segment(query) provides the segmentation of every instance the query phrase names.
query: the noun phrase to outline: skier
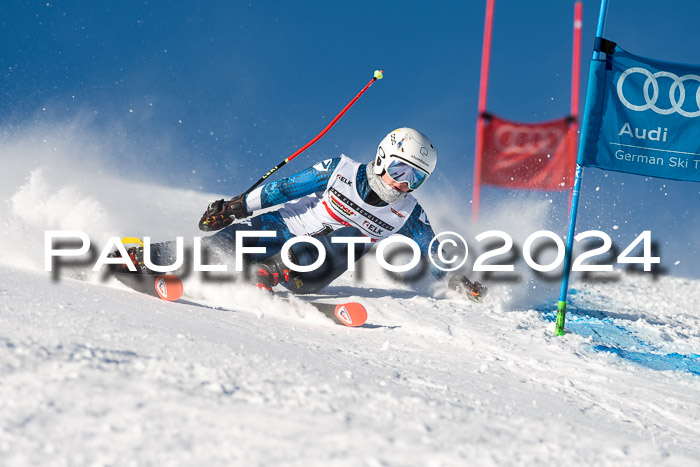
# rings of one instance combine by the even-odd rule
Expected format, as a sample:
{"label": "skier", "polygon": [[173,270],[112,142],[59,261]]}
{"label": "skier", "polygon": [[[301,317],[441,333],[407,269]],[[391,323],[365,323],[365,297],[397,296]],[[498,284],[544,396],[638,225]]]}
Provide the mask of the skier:
{"label": "skier", "polygon": [[[427,258],[429,245],[435,235],[423,209],[411,193],[423,185],[435,169],[437,161],[436,150],[428,138],[422,133],[412,128],[400,128],[389,133],[380,143],[374,160],[364,165],[345,156],[323,161],[290,177],[261,186],[246,196],[239,195],[228,201],[221,199],[210,204],[200,220],[200,229],[207,231],[221,230],[209,240],[221,248],[230,249],[234,242],[235,232],[241,229],[264,230],[277,230],[277,236],[273,238],[260,238],[254,246],[265,246],[270,256],[259,262],[256,269],[258,287],[268,290],[280,283],[295,293],[309,293],[318,291],[347,270],[347,243],[332,243],[332,238],[340,236],[350,237],[367,236],[373,243],[394,234],[401,234],[414,240],[419,245],[422,255]],[[296,273],[288,269],[282,261],[279,251],[285,241],[298,235],[310,235],[319,239],[328,253],[323,267],[309,273]],[[313,264],[318,256],[317,248],[307,243],[297,243],[290,248],[289,253],[293,264],[306,265]],[[486,290],[483,286],[469,282],[465,277],[456,276],[451,282],[452,289],[459,287],[473,299],[479,300]],[[281,204],[282,208],[252,218],[249,223],[232,224],[234,219],[246,219],[255,211]],[[355,258],[358,259],[371,248],[371,244],[355,244]],[[436,279],[442,279],[446,273],[432,266],[430,271]]]}
{"label": "skier", "polygon": [[[348,269],[348,247],[353,248],[356,260],[371,248],[372,243],[396,234],[403,235],[417,242],[423,257],[428,257],[430,243],[435,235],[423,209],[411,193],[423,185],[435,169],[437,161],[435,148],[424,134],[412,128],[399,128],[389,133],[379,144],[375,159],[368,163],[360,163],[344,155],[323,161],[294,175],[261,186],[246,195],[240,195],[228,200],[220,199],[209,204],[199,223],[200,230],[219,232],[202,240],[204,246],[228,253],[233,253],[237,231],[276,231],[275,237],[246,238],[245,246],[265,247],[265,254],[252,254],[257,287],[269,291],[278,283],[296,294],[314,293],[332,282]],[[321,267],[311,272],[300,272],[289,269],[282,260],[281,249],[286,240],[303,235],[315,237],[325,247],[326,259]],[[314,264],[319,254],[318,249],[305,241],[292,245],[288,252],[291,263],[302,266]],[[465,294],[474,301],[481,301],[487,289],[477,282],[473,284],[466,276],[456,275],[449,281],[449,287]],[[154,264],[164,265],[173,264],[174,254],[172,242],[152,245],[151,258]],[[371,243],[333,243],[333,237],[368,237]],[[431,272],[436,279],[444,279],[445,272],[431,265]],[[279,209],[251,217],[252,212],[281,205]]]}

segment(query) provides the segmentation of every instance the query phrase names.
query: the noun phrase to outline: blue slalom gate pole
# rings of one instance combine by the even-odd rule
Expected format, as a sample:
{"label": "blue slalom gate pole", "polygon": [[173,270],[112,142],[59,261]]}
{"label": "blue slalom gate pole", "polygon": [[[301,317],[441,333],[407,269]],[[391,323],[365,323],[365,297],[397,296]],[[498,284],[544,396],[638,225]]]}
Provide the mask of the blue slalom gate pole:
{"label": "blue slalom gate pole", "polygon": [[[564,335],[565,318],[566,314],[568,287],[576,222],[582,176],[583,168],[581,164],[585,151],[583,138],[589,123],[589,99],[592,83],[595,77],[589,70],[589,78],[587,88],[587,97],[583,120],[581,128],[581,139],[579,145],[572,199],[565,254],[563,266],[563,274],[559,299],[557,307],[556,330],[556,335]],[[601,0],[601,4],[596,32],[596,41],[603,36],[608,3],[608,0]],[[595,60],[600,58],[600,52],[594,48],[592,59]]]}

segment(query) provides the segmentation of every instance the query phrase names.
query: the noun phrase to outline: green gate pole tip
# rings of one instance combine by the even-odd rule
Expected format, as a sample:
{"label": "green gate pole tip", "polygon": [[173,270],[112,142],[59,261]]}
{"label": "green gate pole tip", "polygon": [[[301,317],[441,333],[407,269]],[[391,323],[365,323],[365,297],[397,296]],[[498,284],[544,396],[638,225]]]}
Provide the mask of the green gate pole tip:
{"label": "green gate pole tip", "polygon": [[566,311],[567,303],[566,301],[558,301],[557,313],[556,322],[556,335],[561,336],[565,334],[564,326],[565,320]]}

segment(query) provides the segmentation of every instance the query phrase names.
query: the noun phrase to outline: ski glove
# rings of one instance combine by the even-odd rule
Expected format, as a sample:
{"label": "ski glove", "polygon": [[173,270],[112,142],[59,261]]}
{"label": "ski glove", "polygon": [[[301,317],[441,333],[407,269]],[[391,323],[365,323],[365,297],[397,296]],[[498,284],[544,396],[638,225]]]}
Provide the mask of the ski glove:
{"label": "ski glove", "polygon": [[222,199],[213,202],[209,204],[205,212],[199,222],[199,228],[203,231],[218,231],[232,224],[235,219],[242,219],[248,217],[252,213],[247,210],[245,202],[245,195],[243,194],[235,197],[228,201]]}
{"label": "ski glove", "polygon": [[472,282],[464,275],[459,274],[451,277],[448,284],[448,288],[466,296],[471,300],[475,302],[481,302],[486,295],[488,290],[486,286],[481,284],[478,282]]}

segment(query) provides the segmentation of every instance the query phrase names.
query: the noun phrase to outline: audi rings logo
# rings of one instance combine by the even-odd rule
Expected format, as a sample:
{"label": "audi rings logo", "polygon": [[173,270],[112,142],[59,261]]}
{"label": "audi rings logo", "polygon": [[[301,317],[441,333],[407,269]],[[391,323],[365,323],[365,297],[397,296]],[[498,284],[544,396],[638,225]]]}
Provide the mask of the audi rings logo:
{"label": "audi rings logo", "polygon": [[[617,93],[620,100],[624,106],[633,111],[644,111],[650,109],[661,115],[668,115],[676,112],[685,117],[692,118],[700,116],[700,85],[695,92],[695,99],[698,109],[690,112],[682,108],[685,102],[686,94],[685,81],[694,81],[700,83],[700,76],[692,74],[685,75],[680,77],[673,73],[665,71],[660,71],[653,73],[644,68],[638,67],[634,67],[626,70],[621,74],[617,84]],[[625,96],[623,92],[623,86],[626,79],[631,75],[637,73],[647,77],[643,85],[643,94],[645,103],[641,105],[631,103]],[[658,99],[660,95],[660,88],[658,78],[669,78],[672,80],[668,92],[670,108],[661,108],[656,105]]]}
{"label": "audi rings logo", "polygon": [[536,127],[525,127],[505,124],[501,126],[495,131],[494,138],[494,146],[499,152],[513,154],[552,154],[557,150],[564,135],[563,131],[558,128]]}

